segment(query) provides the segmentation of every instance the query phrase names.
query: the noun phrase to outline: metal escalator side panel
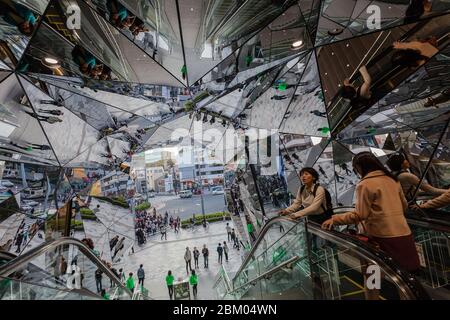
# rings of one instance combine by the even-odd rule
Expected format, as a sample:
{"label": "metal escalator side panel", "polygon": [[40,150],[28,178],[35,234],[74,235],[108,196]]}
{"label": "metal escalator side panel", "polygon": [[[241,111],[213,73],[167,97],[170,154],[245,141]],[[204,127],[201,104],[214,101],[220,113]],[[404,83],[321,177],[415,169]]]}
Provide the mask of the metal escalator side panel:
{"label": "metal escalator side panel", "polygon": [[8,277],[15,272],[19,270],[28,263],[32,262],[35,258],[50,252],[58,247],[66,245],[72,245],[78,248],[78,249],[93,265],[99,269],[123,291],[130,297],[132,297],[131,293],[121,282],[109,268],[81,241],[73,238],[63,237],[58,239],[50,241],[32,249],[24,254],[8,262],[0,267],[0,277]]}

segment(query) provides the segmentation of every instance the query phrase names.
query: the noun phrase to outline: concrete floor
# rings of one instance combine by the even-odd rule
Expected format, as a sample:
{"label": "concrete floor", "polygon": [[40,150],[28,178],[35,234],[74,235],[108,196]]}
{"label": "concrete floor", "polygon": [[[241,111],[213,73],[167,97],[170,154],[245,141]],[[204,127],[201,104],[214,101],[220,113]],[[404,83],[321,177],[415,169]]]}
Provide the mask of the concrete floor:
{"label": "concrete floor", "polygon": [[[194,246],[200,250],[206,244],[210,252],[208,269],[203,268],[203,255],[199,259],[199,267],[196,271],[198,275],[199,282],[198,287],[198,299],[202,300],[215,298],[213,286],[216,277],[219,271],[220,265],[217,260],[218,256],[216,249],[219,242],[227,241],[226,226],[226,222],[217,222],[209,225],[208,229],[204,229],[200,226],[193,230],[186,230],[182,229],[180,233],[176,234],[171,230],[168,231],[167,240],[160,241],[160,236],[156,235],[149,238],[146,244],[140,247],[135,247],[135,253],[127,256],[123,259],[125,262],[117,264],[116,268],[123,268],[126,273],[133,272],[135,276],[140,264],[143,264],[146,275],[144,286],[149,290],[150,297],[154,299],[169,299],[168,293],[165,280],[168,270],[171,270],[176,280],[189,278],[186,272],[184,257],[185,248],[189,247],[192,251]],[[242,262],[243,249],[239,251],[232,248],[232,244],[228,242],[229,252],[229,261],[225,262],[225,256],[223,259],[223,264],[227,272],[231,274],[237,271]],[[192,268],[195,262],[192,259]],[[232,221],[227,221],[232,226]]]}

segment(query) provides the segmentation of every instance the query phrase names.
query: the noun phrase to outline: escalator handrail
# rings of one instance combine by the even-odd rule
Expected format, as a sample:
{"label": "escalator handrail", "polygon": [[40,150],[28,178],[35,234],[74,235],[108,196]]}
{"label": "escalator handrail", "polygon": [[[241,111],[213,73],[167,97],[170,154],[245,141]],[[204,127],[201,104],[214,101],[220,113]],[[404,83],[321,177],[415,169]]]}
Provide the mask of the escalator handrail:
{"label": "escalator handrail", "polygon": [[405,217],[408,223],[409,224],[430,229],[434,231],[437,231],[445,233],[450,234],[450,224],[440,220],[424,217],[415,217],[407,216]]}
{"label": "escalator handrail", "polygon": [[252,245],[252,247],[249,253],[248,253],[241,266],[236,273],[232,281],[233,282],[242,271],[248,263],[252,258],[254,253],[258,247],[259,243],[264,239],[264,236],[273,224],[274,224],[281,221],[285,221],[293,223],[293,227],[286,231],[280,238],[287,234],[299,221],[305,220],[304,216],[298,221],[290,218],[284,217],[277,217],[279,216],[269,219],[260,231],[258,236],[256,240]]}
{"label": "escalator handrail", "polygon": [[75,293],[84,296],[89,296],[95,298],[100,299],[99,295],[96,294],[85,288],[76,289],[76,288],[72,289],[62,288],[51,287],[47,285],[33,283],[25,280],[15,279],[13,278],[0,276],[0,280],[8,280],[13,282],[22,283],[35,287],[40,287],[55,291],[62,292],[71,293]]}
{"label": "escalator handrail", "polygon": [[[429,217],[420,217],[412,216],[408,215],[408,210],[405,216],[405,217],[408,223],[413,225],[425,227],[432,230],[450,234],[450,224],[449,222],[431,218]],[[335,212],[342,209],[348,209],[354,212],[355,208],[354,206],[342,206],[333,208]]]}
{"label": "escalator handrail", "polygon": [[[329,231],[322,229],[320,225],[316,223],[308,221],[306,217],[296,220],[282,216],[278,216],[269,220],[264,226],[261,231],[250,252],[235,275],[233,281],[237,278],[251,260],[260,243],[272,225],[278,222],[283,222],[292,223],[293,227],[302,222],[307,223],[308,232],[315,234],[325,240],[331,241],[352,249],[364,255],[367,260],[371,260],[375,264],[379,265],[382,269],[395,283],[398,288],[403,292],[406,297],[414,299],[429,299],[428,295],[419,282],[410,274],[402,270],[393,262],[391,258],[382,251],[378,250],[367,244],[337,231]],[[293,228],[289,228],[280,238],[287,234]]]}
{"label": "escalator handrail", "polygon": [[103,263],[84,243],[77,239],[68,237],[62,237],[60,238],[46,242],[34,248],[1,266],[0,269],[0,277],[9,277],[9,275],[17,271],[25,264],[32,261],[33,259],[62,245],[74,245],[85,255],[102,271],[120,287],[132,297],[131,293],[109,268],[103,264]]}
{"label": "escalator handrail", "polygon": [[384,251],[377,249],[370,245],[362,241],[357,240],[353,237],[344,233],[336,231],[330,231],[322,229],[320,224],[313,222],[308,222],[308,231],[322,238],[322,239],[332,241],[346,247],[350,247],[365,256],[365,258],[380,266],[384,273],[394,282],[398,289],[402,291],[405,297],[424,300],[429,300],[430,297],[417,279],[413,275],[408,272],[403,270],[395,263],[391,257],[387,255]]}

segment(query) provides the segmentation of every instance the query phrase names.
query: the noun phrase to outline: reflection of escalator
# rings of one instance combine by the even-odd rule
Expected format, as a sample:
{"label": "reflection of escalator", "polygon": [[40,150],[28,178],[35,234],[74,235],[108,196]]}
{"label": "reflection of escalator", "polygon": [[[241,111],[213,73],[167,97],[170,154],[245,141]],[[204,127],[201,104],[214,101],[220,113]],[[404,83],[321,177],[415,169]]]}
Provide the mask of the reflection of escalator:
{"label": "reflection of escalator", "polygon": [[[429,299],[428,295],[419,282],[409,274],[400,270],[384,253],[341,233],[324,231],[315,223],[306,223],[305,219],[298,221],[291,220],[283,217],[276,217],[267,222],[249,255],[230,283],[225,286],[216,283],[216,288],[225,287],[231,288],[227,292],[219,294],[219,298],[228,299],[387,299]],[[379,284],[380,290],[372,289]],[[378,272],[381,276],[376,279]]]}
{"label": "reflection of escalator", "polygon": [[[383,50],[373,53],[373,58],[366,62],[366,66],[372,78],[372,82],[371,87],[372,97],[364,108],[359,108],[353,109],[349,106],[349,102],[336,95],[328,108],[328,112],[330,116],[331,126],[332,131],[336,133],[340,132],[360,115],[383,97],[390,92],[412,74],[412,70],[401,66],[392,64],[391,59],[394,50],[393,46],[389,46]],[[448,45],[448,29],[440,27],[439,22],[449,17],[442,17],[437,20],[430,20],[422,21],[416,24],[401,37],[397,41],[410,41],[414,38],[420,38],[424,39],[434,35],[437,39],[437,47],[440,51]],[[360,73],[355,73],[351,80],[357,85],[361,85],[362,81]],[[389,32],[386,39],[389,38]]]}
{"label": "reflection of escalator", "polygon": [[[130,299],[133,295],[124,286],[115,274],[87,247],[81,241],[71,238],[62,238],[42,244],[16,258],[4,254],[0,256],[4,262],[0,267],[0,296],[4,299],[83,299],[100,298],[99,294],[102,288],[112,299]],[[97,270],[103,275],[98,283],[96,278]]]}

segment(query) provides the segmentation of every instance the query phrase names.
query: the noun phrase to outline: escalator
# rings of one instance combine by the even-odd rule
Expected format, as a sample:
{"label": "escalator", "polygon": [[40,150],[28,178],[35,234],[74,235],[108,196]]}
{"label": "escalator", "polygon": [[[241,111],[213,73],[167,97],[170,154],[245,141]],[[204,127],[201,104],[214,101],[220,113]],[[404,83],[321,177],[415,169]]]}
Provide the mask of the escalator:
{"label": "escalator", "polygon": [[30,250],[24,254],[17,257],[3,252],[0,256],[2,263],[0,267],[0,299],[30,299],[34,300],[63,299],[73,300],[86,299],[101,299],[99,287],[95,277],[96,273],[101,273],[102,277],[101,283],[103,288],[112,300],[120,300],[143,299],[142,295],[137,292],[131,293],[108,267],[82,242],[73,238],[64,237],[56,240],[52,240]]}
{"label": "escalator", "polygon": [[407,214],[407,221],[413,233],[420,260],[422,271],[419,277],[425,288],[429,293],[432,298],[439,299],[450,299],[450,224],[448,212],[440,212],[437,211],[427,212],[425,216],[419,216],[413,212]]}
{"label": "escalator", "polygon": [[[386,43],[392,43],[392,37],[391,33],[395,31],[395,30],[381,32],[380,37],[381,38],[380,45],[374,47],[375,52],[370,52],[370,60],[365,62],[365,64],[372,78],[371,90],[372,94],[372,98],[364,109],[352,109],[349,102],[336,94],[327,108],[330,121],[330,127],[333,132],[337,133],[341,131],[371,106],[382,98],[410,76],[412,72],[410,69],[399,66],[393,66],[391,62],[392,53],[395,51],[391,45],[383,49]],[[437,48],[441,51],[446,48],[450,40],[448,32],[448,28],[442,28],[440,22],[444,23],[448,16],[443,16],[433,20],[427,20],[419,22],[409,29],[403,36],[396,40],[403,42],[418,39],[425,39],[431,36],[435,36],[437,41]],[[357,86],[361,85],[363,81],[362,77],[356,69],[350,80]]]}
{"label": "escalator", "polygon": [[274,217],[266,223],[248,256],[232,279],[222,270],[215,285],[218,299],[244,300],[249,299],[277,299],[314,300],[318,299],[345,300],[349,299],[388,300],[415,300],[430,299],[428,293],[412,275],[399,269],[391,259],[382,252],[347,235],[337,232],[321,230],[320,225],[310,222],[304,218],[298,221],[282,217]]}

